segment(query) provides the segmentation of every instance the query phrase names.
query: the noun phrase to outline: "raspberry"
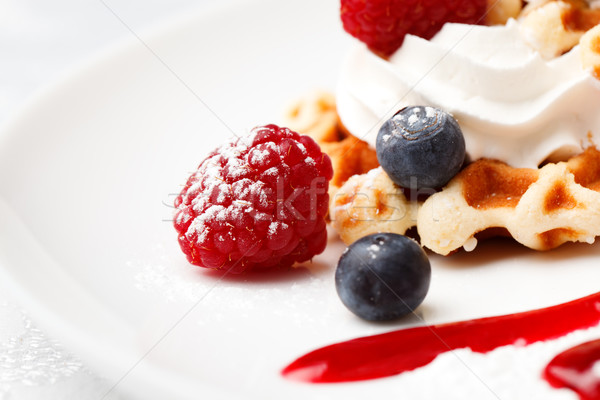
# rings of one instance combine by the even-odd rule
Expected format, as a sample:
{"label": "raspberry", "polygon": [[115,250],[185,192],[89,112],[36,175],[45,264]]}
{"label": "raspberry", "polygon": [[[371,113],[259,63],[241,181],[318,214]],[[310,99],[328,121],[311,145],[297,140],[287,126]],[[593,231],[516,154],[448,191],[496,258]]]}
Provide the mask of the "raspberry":
{"label": "raspberry", "polygon": [[341,0],[341,20],[346,31],[363,42],[374,52],[386,57],[392,54],[401,46],[406,34],[410,34],[429,39],[435,35],[446,22],[453,22],[469,24],[482,24],[487,10],[487,0]]}
{"label": "raspberry", "polygon": [[232,140],[213,151],[201,163],[196,172],[191,175],[175,202],[176,212],[173,224],[179,235],[179,243],[189,262],[197,266],[237,273],[252,269],[260,269],[277,266],[287,267],[297,262],[307,261],[324,250],[327,237],[325,219],[329,204],[328,188],[333,172],[330,159],[311,138],[275,125],[253,128],[248,136]]}

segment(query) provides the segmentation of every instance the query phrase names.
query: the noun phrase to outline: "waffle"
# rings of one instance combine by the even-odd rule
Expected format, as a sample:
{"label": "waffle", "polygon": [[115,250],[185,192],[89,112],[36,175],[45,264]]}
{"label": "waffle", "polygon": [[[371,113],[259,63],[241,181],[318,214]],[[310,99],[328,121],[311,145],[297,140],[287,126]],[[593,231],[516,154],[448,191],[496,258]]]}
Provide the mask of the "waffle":
{"label": "waffle", "polygon": [[549,250],[569,241],[593,242],[595,237],[600,235],[600,152],[593,146],[566,162],[550,163],[539,169],[525,169],[513,168],[502,162],[488,159],[481,159],[471,164],[452,179],[446,187],[423,202],[409,201],[401,190],[395,186],[383,171],[379,168],[361,176],[352,177],[337,193],[332,202],[330,212],[331,220],[344,242],[350,243],[367,234],[378,232],[392,232],[402,234],[416,225],[422,245],[439,254],[447,255],[463,247],[468,251],[473,250],[477,243],[476,234],[505,232],[520,243],[535,250]]}
{"label": "waffle", "polygon": [[589,69],[596,79],[600,79],[600,25],[597,26],[587,31],[580,39],[581,55],[581,61],[583,69]]}
{"label": "waffle", "polygon": [[330,214],[331,223],[339,234],[341,238],[347,245],[371,233],[386,232],[405,234],[407,230],[416,225],[418,209],[421,203],[417,201],[409,201],[402,190],[392,182],[384,171],[379,167],[365,174],[352,176],[337,192],[331,199]]}
{"label": "waffle", "polygon": [[321,147],[324,152],[331,157],[334,174],[331,184],[332,193],[344,184],[351,176],[363,174],[379,165],[377,159],[375,151],[366,142],[359,139],[349,133],[340,121],[336,109],[335,98],[331,93],[320,91],[315,91],[304,96],[296,101],[287,108],[284,115],[284,125],[299,133],[311,136]]}
{"label": "waffle", "polygon": [[519,243],[536,250],[549,250],[569,241],[576,241],[593,243],[596,236],[600,235],[600,153],[593,145],[579,155],[572,158],[567,162],[550,163],[539,169],[517,169],[495,160],[482,159],[470,165],[460,173],[440,192],[428,198],[418,211],[417,228],[423,245],[440,254],[446,255],[462,247],[472,251],[476,244],[475,234],[494,228],[502,228]]}
{"label": "waffle", "polygon": [[583,35],[589,30],[600,23],[600,9],[591,8],[586,0],[569,0],[545,1],[532,1],[524,8],[519,17],[520,21],[520,28],[524,36],[531,46],[537,50],[543,57],[549,59],[560,55],[570,50],[579,43]]}

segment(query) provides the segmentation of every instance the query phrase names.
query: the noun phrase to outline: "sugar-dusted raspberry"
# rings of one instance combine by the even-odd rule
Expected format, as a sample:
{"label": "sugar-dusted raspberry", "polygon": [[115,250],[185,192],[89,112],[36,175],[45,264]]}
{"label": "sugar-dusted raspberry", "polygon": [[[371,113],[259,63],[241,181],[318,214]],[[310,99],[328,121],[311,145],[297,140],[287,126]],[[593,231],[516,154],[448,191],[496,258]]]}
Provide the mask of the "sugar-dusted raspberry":
{"label": "sugar-dusted raspberry", "polygon": [[325,219],[329,203],[328,186],[333,173],[330,159],[311,138],[275,125],[253,128],[248,136],[232,140],[211,152],[190,177],[175,202],[176,211],[174,225],[179,235],[180,246],[191,263],[203,267],[238,273],[248,270],[278,266],[288,267],[297,262],[307,261],[324,250],[327,237]]}
{"label": "sugar-dusted raspberry", "polygon": [[341,20],[346,31],[366,44],[374,52],[384,56],[389,56],[400,47],[406,34],[410,34],[429,39],[435,35],[446,22],[453,22],[469,24],[482,24],[487,11],[487,0],[341,0]]}

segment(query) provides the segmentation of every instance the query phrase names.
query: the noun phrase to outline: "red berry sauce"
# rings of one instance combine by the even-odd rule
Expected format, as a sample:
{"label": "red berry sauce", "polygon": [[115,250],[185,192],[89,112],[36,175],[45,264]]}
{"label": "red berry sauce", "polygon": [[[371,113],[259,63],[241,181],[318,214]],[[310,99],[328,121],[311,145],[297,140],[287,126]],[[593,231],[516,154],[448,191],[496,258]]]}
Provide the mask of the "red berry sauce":
{"label": "red berry sauce", "polygon": [[508,315],[406,329],[373,336],[360,338],[324,347],[307,354],[288,365],[282,372],[286,378],[315,383],[324,383],[358,381],[385,377],[398,374],[424,366],[432,361],[440,354],[460,348],[470,348],[473,352],[485,353],[502,346],[518,343],[524,345],[560,337],[575,330],[587,328],[597,325],[600,321],[600,292],[577,300],[546,308]]}
{"label": "red berry sauce", "polygon": [[569,349],[558,355],[548,364],[543,373],[544,378],[555,388],[567,388],[576,392],[582,400],[600,400],[600,375],[593,371],[594,364],[600,361],[600,340],[594,340]]}

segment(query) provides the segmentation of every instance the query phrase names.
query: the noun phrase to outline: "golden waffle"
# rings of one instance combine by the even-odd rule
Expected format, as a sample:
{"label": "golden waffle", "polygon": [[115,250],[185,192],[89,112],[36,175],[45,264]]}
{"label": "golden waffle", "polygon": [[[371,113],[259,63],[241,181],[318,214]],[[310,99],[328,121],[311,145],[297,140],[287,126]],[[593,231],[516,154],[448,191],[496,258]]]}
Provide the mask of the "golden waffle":
{"label": "golden waffle", "polygon": [[570,50],[579,43],[581,38],[586,32],[600,23],[600,9],[592,9],[586,0],[559,0],[555,1],[533,1],[523,11],[520,16],[520,29],[528,43],[534,48],[545,58],[550,58],[558,56]]}
{"label": "golden waffle", "polygon": [[516,169],[498,161],[482,159],[472,164],[459,173],[443,190],[427,199],[420,209],[417,218],[417,228],[423,245],[440,254],[446,255],[464,246],[471,250],[476,244],[475,234],[493,228],[503,228],[517,241],[532,249],[545,250],[554,248],[568,241],[593,242],[595,237],[600,235],[600,152],[594,147],[590,147],[581,154],[572,158],[568,162],[550,163],[539,169]]}
{"label": "golden waffle", "polygon": [[475,235],[493,230],[494,234],[500,230],[506,232],[520,243],[535,250],[548,250],[569,241],[593,242],[595,237],[600,235],[600,152],[594,147],[590,147],[581,154],[572,158],[567,162],[550,163],[539,169],[512,168],[501,161],[482,159],[471,164],[452,179],[443,190],[429,197],[424,203],[410,202],[380,168],[364,175],[354,177],[341,187],[332,201],[330,216],[342,239],[348,243],[368,234],[378,232],[393,232],[401,234],[416,224],[422,245],[442,255],[446,255],[463,247],[469,251],[474,249],[477,243]]}
{"label": "golden waffle", "polygon": [[352,176],[365,173],[379,165],[374,150],[365,142],[350,134],[340,122],[336,109],[335,98],[332,94],[325,92],[313,92],[299,99],[286,110],[284,117],[284,125],[299,133],[311,136],[331,158],[334,172],[334,176],[331,182],[333,192]]}
{"label": "golden waffle", "polygon": [[598,79],[600,79],[600,25],[597,26],[587,31],[580,39],[581,57],[582,67],[585,69],[589,69],[594,76]]}
{"label": "golden waffle", "polygon": [[374,233],[385,232],[404,234],[407,230],[416,225],[419,203],[415,201],[408,201],[403,191],[391,181],[386,173],[379,167],[365,174],[352,176],[336,193],[331,199],[330,216],[332,224],[344,242],[349,244],[364,236]]}

